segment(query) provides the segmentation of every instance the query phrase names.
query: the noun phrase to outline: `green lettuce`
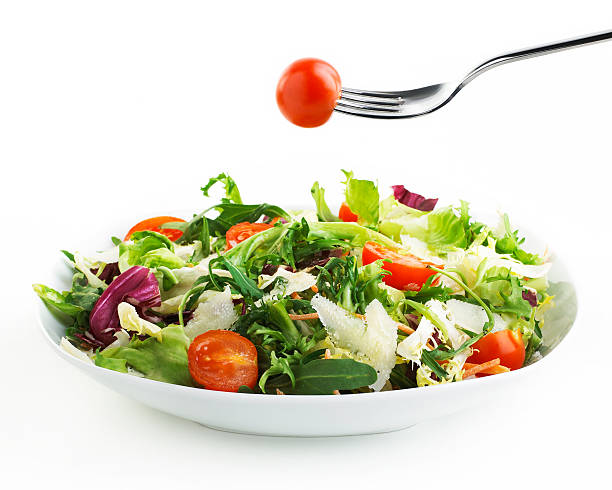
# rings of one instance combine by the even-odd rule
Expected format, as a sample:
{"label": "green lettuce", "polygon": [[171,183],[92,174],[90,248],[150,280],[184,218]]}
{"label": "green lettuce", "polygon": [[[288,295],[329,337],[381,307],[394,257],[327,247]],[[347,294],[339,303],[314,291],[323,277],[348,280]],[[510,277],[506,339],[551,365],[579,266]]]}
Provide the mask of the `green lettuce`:
{"label": "green lettuce", "polygon": [[321,221],[325,221],[330,222],[340,221],[338,217],[331,212],[325,200],[324,193],[325,195],[325,190],[320,186],[318,182],[315,182],[311,189],[311,193],[315,202],[318,216]]}
{"label": "green lettuce", "polygon": [[386,200],[381,203],[381,209],[384,213],[379,224],[379,231],[397,241],[404,235],[408,235],[424,242],[434,251],[442,252],[452,250],[456,248],[465,248],[468,243],[465,226],[465,222],[453,207],[445,207],[429,212],[422,212],[405,206],[400,203],[394,204]]}
{"label": "green lettuce", "polygon": [[119,268],[122,273],[132,266],[137,265],[145,266],[150,268],[162,266],[166,267],[170,269],[184,267],[185,263],[182,259],[174,254],[174,244],[164,235],[151,231],[142,231],[133,233],[131,238],[131,242],[124,242],[119,245]]}
{"label": "green lettuce", "polygon": [[379,213],[379,193],[377,185],[373,181],[356,179],[353,176],[353,172],[343,171],[346,177],[346,188],[345,192],[346,202],[353,213],[357,214],[359,223],[368,226],[374,226],[378,223]]}
{"label": "green lettuce", "polygon": [[187,351],[190,341],[180,326],[169,326],[161,330],[161,342],[152,337],[142,341],[137,338],[132,339],[129,344],[123,347],[108,348],[98,353],[95,357],[96,365],[123,372],[126,365],[141,373],[148,379],[187,386],[194,386],[188,367]]}

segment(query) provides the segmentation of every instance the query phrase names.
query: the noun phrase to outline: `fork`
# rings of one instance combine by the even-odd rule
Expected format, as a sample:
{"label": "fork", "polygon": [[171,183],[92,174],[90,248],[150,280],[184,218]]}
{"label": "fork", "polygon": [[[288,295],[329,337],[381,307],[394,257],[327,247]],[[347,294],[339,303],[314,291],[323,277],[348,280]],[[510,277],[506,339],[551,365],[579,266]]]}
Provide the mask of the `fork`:
{"label": "fork", "polygon": [[442,83],[404,91],[371,91],[343,88],[335,110],[342,113],[365,117],[387,119],[415,117],[431,113],[443,107],[464,87],[478,76],[495,67],[512,62],[557,52],[581,46],[612,40],[612,30],[605,31],[524,49],[499,55],[480,64],[459,81]]}

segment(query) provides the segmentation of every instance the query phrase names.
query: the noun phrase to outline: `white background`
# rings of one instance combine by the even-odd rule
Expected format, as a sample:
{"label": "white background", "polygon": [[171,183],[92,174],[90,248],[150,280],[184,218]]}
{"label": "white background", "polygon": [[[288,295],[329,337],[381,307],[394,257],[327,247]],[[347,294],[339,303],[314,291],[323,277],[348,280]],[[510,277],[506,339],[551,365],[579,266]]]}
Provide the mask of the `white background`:
{"label": "white background", "polygon": [[[318,2],[168,2],[8,1],[0,4],[0,133],[2,248],[0,365],[3,397],[0,407],[0,480],[5,488],[27,488],[31,483],[52,488],[273,488],[383,488],[464,488],[603,487],[609,469],[610,377],[610,118],[612,107],[612,42],[497,68],[474,81],[446,108],[420,119],[376,122],[337,114],[324,127],[308,130],[291,126],[276,109],[274,91],[279,74],[290,61],[307,55],[326,59],[339,70],[345,86],[376,89],[405,89],[459,77],[490,54],[612,27],[612,3],[604,1]],[[101,248],[135,221],[183,207],[197,211],[207,205],[198,188],[219,171],[229,171],[237,180],[246,201],[308,202],[311,182],[318,178],[339,203],[340,168],[353,168],[362,178],[378,178],[382,189],[397,182],[425,195],[489,199],[538,232],[571,267],[579,293],[580,311],[575,328],[539,371],[517,391],[475,409],[396,433],[361,437],[324,439],[267,438],[220,433],[147,408],[94,383],[60,359],[44,344],[33,319],[31,287],[59,248],[76,249],[85,234],[99,236]]]}

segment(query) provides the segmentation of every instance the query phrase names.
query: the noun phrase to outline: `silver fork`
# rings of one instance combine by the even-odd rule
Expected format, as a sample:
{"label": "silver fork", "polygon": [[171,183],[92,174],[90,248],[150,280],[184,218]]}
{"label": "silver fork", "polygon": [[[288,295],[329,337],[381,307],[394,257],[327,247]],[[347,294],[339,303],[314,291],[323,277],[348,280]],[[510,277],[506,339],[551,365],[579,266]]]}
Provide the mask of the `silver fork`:
{"label": "silver fork", "polygon": [[480,64],[459,81],[442,83],[405,91],[371,91],[343,88],[335,110],[342,113],[365,117],[389,119],[398,118],[408,118],[424,115],[435,111],[446,105],[459,91],[478,76],[493,68],[507,63],[539,56],[612,39],[612,29],[602,32],[537,46],[499,55]]}

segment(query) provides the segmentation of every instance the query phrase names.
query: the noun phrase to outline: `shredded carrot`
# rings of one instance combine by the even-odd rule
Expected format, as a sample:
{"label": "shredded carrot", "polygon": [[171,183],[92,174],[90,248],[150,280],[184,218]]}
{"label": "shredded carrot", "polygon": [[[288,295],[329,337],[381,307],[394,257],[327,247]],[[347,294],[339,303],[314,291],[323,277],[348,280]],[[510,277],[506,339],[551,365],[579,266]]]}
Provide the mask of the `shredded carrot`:
{"label": "shredded carrot", "polygon": [[291,320],[315,320],[319,318],[319,317],[318,313],[309,313],[305,314],[290,314],[288,315]]}
{"label": "shredded carrot", "polygon": [[490,361],[481,364],[477,364],[465,370],[463,376],[464,379],[475,374],[480,373],[500,364],[500,360],[501,359],[497,358]]}
{"label": "shredded carrot", "polygon": [[324,355],[324,359],[331,359],[331,353],[330,349],[326,349]]}
{"label": "shredded carrot", "polygon": [[[487,374],[491,375],[504,373],[505,372],[509,372],[510,370],[509,368],[500,364],[501,365],[496,365],[492,367],[480,372],[480,374]],[[467,370],[472,368],[479,365],[478,364],[468,363],[467,364],[467,361],[464,365],[464,369]]]}
{"label": "shredded carrot", "polygon": [[334,390],[333,393],[335,395],[339,395],[341,394],[339,390]]}
{"label": "shredded carrot", "polygon": [[415,330],[408,326],[400,323],[398,323],[397,326],[397,328],[401,331],[410,335],[411,334],[415,332]]}
{"label": "shredded carrot", "polygon": [[318,293],[319,291],[318,287],[315,285],[314,285],[310,288],[314,293]]}
{"label": "shredded carrot", "polygon": [[284,395],[286,394],[277,388],[276,390],[276,394],[279,395]]}
{"label": "shredded carrot", "polygon": [[363,320],[365,320],[366,317],[364,317],[366,316],[358,313],[355,313],[355,316]]}
{"label": "shredded carrot", "polygon": [[301,296],[296,292],[291,293],[291,298],[297,300],[301,299]]}

